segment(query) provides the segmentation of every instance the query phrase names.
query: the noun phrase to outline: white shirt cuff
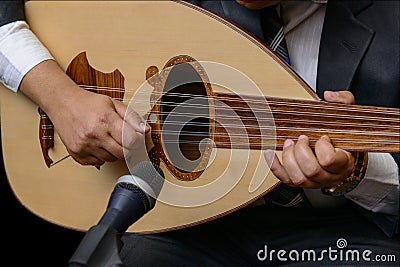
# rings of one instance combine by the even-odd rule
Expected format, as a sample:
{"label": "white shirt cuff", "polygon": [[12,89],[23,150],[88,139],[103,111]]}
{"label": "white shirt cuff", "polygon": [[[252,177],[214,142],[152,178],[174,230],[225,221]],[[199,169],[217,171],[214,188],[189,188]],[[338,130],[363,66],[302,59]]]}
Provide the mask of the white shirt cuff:
{"label": "white shirt cuff", "polygon": [[13,91],[16,92],[24,76],[34,67],[45,60],[54,59],[47,49],[43,45],[29,28],[28,24],[24,21],[15,21],[17,22],[10,23],[0,27],[0,82]]}
{"label": "white shirt cuff", "polygon": [[364,178],[356,188],[345,195],[345,197],[351,200],[360,206],[368,210],[375,212],[380,212],[388,214],[399,215],[399,194],[400,189],[399,182],[399,173],[397,164],[391,155],[387,153],[368,153],[369,158],[366,173]]}

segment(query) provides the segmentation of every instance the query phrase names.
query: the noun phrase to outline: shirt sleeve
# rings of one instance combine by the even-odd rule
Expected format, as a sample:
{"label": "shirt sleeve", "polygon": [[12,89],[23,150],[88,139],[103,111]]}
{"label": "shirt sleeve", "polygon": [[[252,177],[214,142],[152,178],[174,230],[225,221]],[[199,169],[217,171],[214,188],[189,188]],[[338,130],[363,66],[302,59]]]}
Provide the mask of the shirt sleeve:
{"label": "shirt sleeve", "polygon": [[356,188],[345,195],[346,198],[366,209],[371,211],[394,215],[399,215],[400,186],[399,185],[399,170],[397,164],[393,158],[389,153],[368,153],[368,159],[369,157],[366,173],[364,178]]}
{"label": "shirt sleeve", "polygon": [[29,28],[28,24],[24,21],[17,21],[6,24],[0,27],[0,82],[13,91],[16,92],[24,76],[34,67],[45,60],[54,59],[49,52]]}

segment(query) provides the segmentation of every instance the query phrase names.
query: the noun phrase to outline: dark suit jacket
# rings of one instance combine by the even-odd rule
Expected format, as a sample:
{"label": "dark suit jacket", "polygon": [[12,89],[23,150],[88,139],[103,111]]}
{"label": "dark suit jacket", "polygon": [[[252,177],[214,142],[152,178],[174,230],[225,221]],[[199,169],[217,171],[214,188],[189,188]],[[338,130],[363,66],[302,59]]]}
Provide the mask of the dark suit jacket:
{"label": "dark suit jacket", "polygon": [[[399,1],[328,1],[321,39],[317,80],[317,93],[322,99],[324,90],[349,90],[354,94],[357,104],[400,108],[399,46],[400,48]],[[244,29],[260,40],[264,40],[261,24],[260,12],[256,10],[250,10],[241,6],[234,1],[202,1],[192,0],[191,2],[211,11]],[[399,216],[395,216],[373,213],[359,207],[360,212],[376,223],[390,237],[399,231]],[[399,154],[392,154],[399,166],[400,159]]]}
{"label": "dark suit jacket", "polygon": [[[355,96],[357,104],[395,107],[400,108],[399,46],[400,47],[399,5],[398,1],[336,1],[329,1],[324,22],[320,48],[317,81],[317,93],[322,99],[323,91],[327,89],[334,90],[350,90]],[[190,1],[223,17],[244,29],[262,41],[263,36],[259,11],[250,10],[241,6],[234,1],[217,1],[213,0],[203,1],[194,0]],[[392,216],[374,213],[359,208],[363,214],[378,224],[383,231],[390,236],[394,235],[399,229],[399,216]],[[0,6],[0,25],[23,18],[23,1],[5,1]],[[399,165],[400,159],[399,154],[392,154]]]}

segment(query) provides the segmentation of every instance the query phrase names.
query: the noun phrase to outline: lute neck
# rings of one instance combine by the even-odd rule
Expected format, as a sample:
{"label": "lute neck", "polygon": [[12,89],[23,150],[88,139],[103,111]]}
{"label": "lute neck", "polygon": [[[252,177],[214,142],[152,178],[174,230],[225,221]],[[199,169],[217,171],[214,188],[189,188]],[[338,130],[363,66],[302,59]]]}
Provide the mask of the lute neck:
{"label": "lute neck", "polygon": [[[307,135],[310,140],[310,146],[314,147],[317,140],[324,135],[328,135],[335,147],[349,151],[390,152],[400,152],[400,118],[399,109],[392,108],[338,104],[314,100],[307,100],[289,99],[268,97],[240,96],[222,93],[214,93],[216,127],[213,138],[217,147],[226,148],[247,148],[260,150],[269,149],[281,150],[286,139],[296,139],[300,135]],[[240,122],[232,115],[232,109],[239,116]]]}

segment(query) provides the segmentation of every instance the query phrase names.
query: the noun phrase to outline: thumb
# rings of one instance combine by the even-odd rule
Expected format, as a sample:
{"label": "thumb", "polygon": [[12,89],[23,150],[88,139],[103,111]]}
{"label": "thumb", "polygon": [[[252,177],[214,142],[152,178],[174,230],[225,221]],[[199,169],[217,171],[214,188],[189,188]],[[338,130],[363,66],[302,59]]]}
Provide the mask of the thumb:
{"label": "thumb", "polygon": [[328,102],[340,103],[345,104],[353,104],[355,103],[355,99],[353,94],[349,91],[325,91],[324,94],[324,99]]}
{"label": "thumb", "polygon": [[145,124],[139,114],[119,101],[113,99],[113,101],[115,109],[119,116],[135,130],[140,133],[145,133],[149,131],[149,127],[145,125]]}

